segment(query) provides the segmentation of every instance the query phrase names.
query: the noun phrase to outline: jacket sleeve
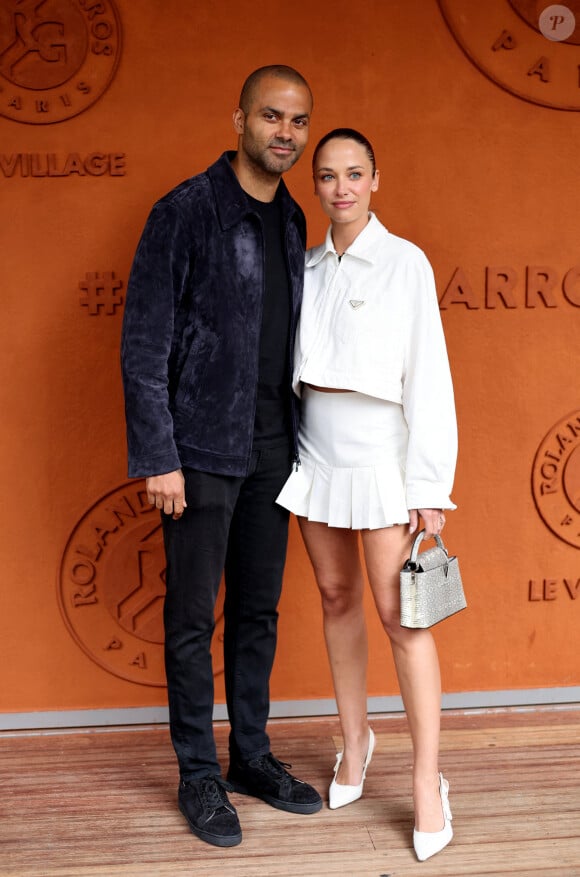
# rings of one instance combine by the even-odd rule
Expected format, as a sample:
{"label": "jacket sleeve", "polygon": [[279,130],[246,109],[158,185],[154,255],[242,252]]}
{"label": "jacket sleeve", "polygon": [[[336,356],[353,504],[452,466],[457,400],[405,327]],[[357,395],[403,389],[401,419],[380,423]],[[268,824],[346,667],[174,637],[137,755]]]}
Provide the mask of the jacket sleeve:
{"label": "jacket sleeve", "polygon": [[148,219],[136,252],[128,284],[122,334],[121,358],[127,432],[129,477],[144,477],[170,472],[180,468],[181,464],[174,439],[173,420],[169,405],[169,361],[173,336],[175,305],[180,298],[187,279],[191,241],[187,239],[180,213],[170,202],[162,201],[155,205]]}
{"label": "jacket sleeve", "polygon": [[407,505],[409,509],[430,508],[455,508],[450,496],[454,478],[457,453],[457,427],[452,382],[432,269],[424,254],[420,253],[419,261],[408,268],[408,285],[410,311],[408,322],[403,377],[403,407],[409,430],[406,477]]}

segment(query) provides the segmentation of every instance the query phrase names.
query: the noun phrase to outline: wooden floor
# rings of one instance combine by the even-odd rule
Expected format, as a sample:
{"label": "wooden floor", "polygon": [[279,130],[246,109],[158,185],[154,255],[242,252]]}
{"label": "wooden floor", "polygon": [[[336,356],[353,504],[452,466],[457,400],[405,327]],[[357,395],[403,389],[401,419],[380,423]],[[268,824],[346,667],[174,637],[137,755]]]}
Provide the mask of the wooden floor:
{"label": "wooden floor", "polygon": [[[255,799],[233,794],[245,836],[240,846],[224,851],[203,843],[192,835],[176,806],[176,766],[166,727],[32,734],[0,734],[0,876],[57,877],[180,875],[200,877],[404,877],[458,877],[462,875],[516,875],[526,877],[580,877],[580,705],[568,708],[443,714],[441,768],[450,781],[455,836],[451,846],[426,863],[417,863],[411,846],[413,816],[411,804],[410,747],[404,718],[385,716],[371,718],[378,744],[361,801],[337,811],[324,810],[310,817],[284,814]],[[325,792],[339,743],[337,720],[272,721],[270,731],[275,755],[293,764],[293,771]],[[227,726],[218,723],[216,733],[224,774],[227,767]]]}

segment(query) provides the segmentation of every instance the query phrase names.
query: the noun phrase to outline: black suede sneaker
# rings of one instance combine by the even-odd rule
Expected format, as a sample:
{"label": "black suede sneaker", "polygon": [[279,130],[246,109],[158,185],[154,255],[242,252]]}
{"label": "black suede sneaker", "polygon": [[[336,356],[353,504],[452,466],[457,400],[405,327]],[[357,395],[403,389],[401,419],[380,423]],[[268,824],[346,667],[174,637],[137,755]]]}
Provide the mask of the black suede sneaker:
{"label": "black suede sneaker", "polygon": [[178,791],[178,804],[189,825],[192,832],[203,841],[221,847],[227,847],[239,844],[243,838],[236,810],[227,797],[226,790],[231,791],[231,786],[218,776],[205,776],[200,779],[187,781],[181,780]]}
{"label": "black suede sneaker", "polygon": [[293,777],[287,770],[291,765],[279,761],[270,753],[245,762],[231,761],[227,777],[234,791],[261,799],[275,808],[293,813],[310,814],[317,812],[322,808],[322,799],[313,787]]}

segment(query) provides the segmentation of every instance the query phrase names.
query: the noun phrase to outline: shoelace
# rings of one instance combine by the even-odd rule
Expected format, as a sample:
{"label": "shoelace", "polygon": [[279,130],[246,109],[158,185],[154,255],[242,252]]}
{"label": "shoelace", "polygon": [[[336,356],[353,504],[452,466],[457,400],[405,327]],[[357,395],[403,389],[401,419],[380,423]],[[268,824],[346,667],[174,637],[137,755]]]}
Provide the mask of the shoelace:
{"label": "shoelace", "polygon": [[232,791],[232,786],[220,777],[208,777],[201,783],[200,794],[203,805],[209,810],[216,811],[223,807],[233,813],[233,809],[226,795],[226,791]]}
{"label": "shoelace", "polygon": [[275,779],[279,780],[281,784],[281,788],[289,788],[295,780],[289,773],[287,769],[292,768],[291,764],[282,762],[275,758],[271,752],[256,759],[253,763],[258,767],[268,773],[274,776]]}

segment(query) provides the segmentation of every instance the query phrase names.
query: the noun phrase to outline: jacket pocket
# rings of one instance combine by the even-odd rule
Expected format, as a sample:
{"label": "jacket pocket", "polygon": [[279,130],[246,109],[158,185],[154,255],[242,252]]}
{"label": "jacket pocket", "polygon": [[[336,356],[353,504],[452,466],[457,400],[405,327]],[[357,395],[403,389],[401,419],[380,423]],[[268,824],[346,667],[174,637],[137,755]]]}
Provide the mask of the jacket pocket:
{"label": "jacket pocket", "polygon": [[381,332],[382,310],[377,305],[376,296],[369,295],[362,289],[349,288],[340,291],[333,313],[334,331],[336,335],[342,342],[350,343],[359,338],[365,339],[369,334]]}
{"label": "jacket pocket", "polygon": [[353,358],[375,365],[382,366],[396,362],[400,362],[402,347],[401,332],[402,328],[399,320],[395,321],[387,319],[384,309],[377,307],[376,301],[368,300],[362,295],[358,298],[355,292],[350,298],[345,299],[337,310],[334,329],[339,347],[352,351]]}
{"label": "jacket pocket", "polygon": [[[175,395],[175,405],[177,409],[190,408],[199,397],[205,383],[206,377],[212,356],[218,344],[218,337],[214,332],[206,330],[198,330],[192,340],[189,351],[180,375]],[[188,413],[182,410],[181,415]]]}

